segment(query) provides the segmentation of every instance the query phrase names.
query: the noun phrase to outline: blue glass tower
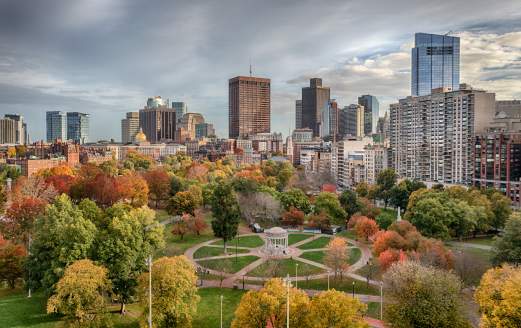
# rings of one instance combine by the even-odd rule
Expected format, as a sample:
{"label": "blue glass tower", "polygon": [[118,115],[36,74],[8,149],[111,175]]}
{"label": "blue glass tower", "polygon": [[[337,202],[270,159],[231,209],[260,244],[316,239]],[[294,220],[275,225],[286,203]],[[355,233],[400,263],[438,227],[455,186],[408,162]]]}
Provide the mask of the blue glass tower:
{"label": "blue glass tower", "polygon": [[415,46],[412,50],[411,93],[414,96],[421,96],[431,94],[432,89],[443,87],[449,88],[452,90],[459,90],[460,62],[460,39],[457,37],[453,37],[445,35],[440,35],[421,33],[415,33]]}

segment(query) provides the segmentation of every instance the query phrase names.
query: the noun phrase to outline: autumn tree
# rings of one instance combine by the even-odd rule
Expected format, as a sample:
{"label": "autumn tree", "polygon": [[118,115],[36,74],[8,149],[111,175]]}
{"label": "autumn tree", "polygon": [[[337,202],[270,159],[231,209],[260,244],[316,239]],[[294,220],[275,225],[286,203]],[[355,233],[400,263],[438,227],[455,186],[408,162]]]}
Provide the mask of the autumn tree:
{"label": "autumn tree", "polygon": [[360,197],[359,200],[360,209],[359,212],[360,215],[368,217],[372,219],[376,219],[377,217],[381,212],[381,210],[372,203],[368,198]]}
{"label": "autumn tree", "polygon": [[197,211],[196,209],[194,215],[190,217],[187,223],[189,231],[196,234],[198,236],[205,230],[208,228],[208,224],[206,223],[204,213],[202,210],[198,209]]}
{"label": "autumn tree", "polygon": [[259,191],[244,194],[242,193],[237,195],[240,210],[243,217],[250,223],[257,222],[263,220],[270,222],[278,222],[282,214],[282,209],[280,201],[274,196],[268,192],[262,192],[259,187]]}
{"label": "autumn tree", "polygon": [[490,269],[484,274],[474,296],[479,306],[481,315],[481,327],[489,328],[496,327],[518,327],[521,322],[521,268],[508,265]]}
{"label": "autumn tree", "polygon": [[169,175],[164,169],[160,168],[149,170],[143,173],[143,176],[147,183],[149,191],[151,197],[155,202],[155,207],[158,208],[161,202],[167,199],[169,195],[170,189],[170,184],[171,180]]}
{"label": "autumn tree", "polygon": [[420,262],[425,265],[432,266],[443,269],[450,270],[454,268],[454,262],[455,260],[452,251],[446,248],[442,241],[434,239],[422,238],[418,247],[415,255]]}
{"label": "autumn tree", "polygon": [[21,177],[17,179],[13,187],[12,192],[12,199],[16,200],[24,198],[32,198],[39,199],[46,202],[50,202],[56,197],[57,193],[56,189],[51,185],[47,184],[42,176],[34,175],[28,177]]}
{"label": "autumn tree", "polygon": [[[239,304],[235,312],[235,316],[231,326],[233,328],[254,328],[265,327],[282,328],[286,326],[286,302],[287,288],[281,279],[276,278],[268,281],[262,289],[258,291],[250,291],[243,295]],[[289,287],[289,301],[290,314],[289,321],[290,327],[298,327],[305,328],[309,327],[307,320],[307,314],[309,310],[309,298],[305,292],[293,287]]]}
{"label": "autumn tree", "polygon": [[371,237],[379,231],[379,228],[375,220],[370,219],[366,217],[360,217],[357,221],[355,228],[358,238],[365,239],[365,241],[368,241],[370,236]]}
{"label": "autumn tree", "polygon": [[521,213],[515,211],[506,222],[503,235],[501,237],[497,238],[493,246],[493,262],[497,265],[505,262],[517,265],[521,263]]}
{"label": "autumn tree", "polygon": [[310,327],[346,328],[364,328],[369,326],[364,319],[364,315],[368,307],[356,298],[349,296],[345,293],[333,289],[322,292],[312,298],[308,315],[308,322]]}
{"label": "autumn tree", "polygon": [[504,227],[506,221],[512,213],[512,210],[511,206],[512,202],[508,197],[504,195],[500,192],[494,189],[489,189],[491,190],[487,190],[486,194],[491,204],[493,214],[493,218],[491,222],[491,226],[495,229],[498,230]]}
{"label": "autumn tree", "polygon": [[318,213],[320,214],[311,214],[307,216],[307,221],[306,226],[312,228],[323,230],[323,229],[327,229],[331,227],[331,222],[329,218],[326,214],[322,213]]}
{"label": "autumn tree", "polygon": [[328,244],[324,261],[327,266],[331,268],[335,272],[335,279],[339,273],[342,278],[342,273],[348,269],[349,263],[349,254],[346,240],[343,238],[335,237]]}
{"label": "autumn tree", "polygon": [[213,231],[215,236],[223,239],[225,254],[226,250],[227,242],[233,239],[237,234],[238,226],[240,218],[240,213],[238,204],[234,194],[232,184],[221,181],[214,190],[211,204],[212,208],[213,219],[211,223]]}
{"label": "autumn tree", "polygon": [[19,198],[13,201],[7,210],[4,217],[0,222],[0,230],[7,238],[15,240],[24,244],[28,249],[30,246],[31,237],[34,232],[34,223],[39,216],[43,213],[47,204],[44,200],[38,198],[28,197],[22,197],[24,198]]}
{"label": "autumn tree", "polygon": [[94,322],[101,320],[100,315],[106,311],[106,303],[105,299],[110,291],[110,282],[107,277],[107,270],[100,266],[94,264],[91,260],[83,259],[71,263],[65,270],[63,275],[57,283],[54,294],[49,299],[47,303],[47,313],[59,313],[65,315],[67,319],[80,325],[92,324]]}
{"label": "autumn tree", "polygon": [[430,267],[425,267],[415,261],[404,261],[393,264],[384,275],[384,320],[394,327],[402,328],[417,327],[437,327],[441,328],[458,327],[471,327],[462,314],[462,306],[460,298],[461,284],[458,278],[453,274],[444,270]]}
{"label": "autumn tree", "polygon": [[45,182],[48,184],[53,186],[56,191],[60,194],[64,193],[68,194],[69,193],[71,188],[74,184],[76,180],[74,176],[65,174],[60,174],[62,175],[51,175],[46,178],[45,177]]}
{"label": "autumn tree", "polygon": [[306,195],[301,189],[293,188],[286,191],[280,193],[279,197],[281,204],[286,211],[289,211],[292,207],[304,212],[306,214],[311,213],[311,204],[308,197]]}
{"label": "autumn tree", "polygon": [[24,264],[27,254],[26,250],[24,246],[19,244],[16,244],[11,241],[3,239],[3,237],[0,233],[0,282],[5,281],[10,288],[15,288],[16,281],[24,276]]}
{"label": "autumn tree", "polygon": [[178,219],[174,222],[172,230],[172,234],[180,237],[180,240],[183,240],[186,233],[188,233],[189,229],[188,223],[190,215],[187,213],[185,213]]}
{"label": "autumn tree", "polygon": [[173,197],[169,199],[166,209],[169,214],[178,215],[182,215],[183,213],[194,214],[194,212],[197,207],[197,201],[194,195],[189,191],[180,191]]}
{"label": "autumn tree", "polygon": [[373,251],[378,255],[385,251],[389,249],[407,249],[407,241],[398,233],[395,231],[389,230],[387,231],[381,231],[375,236],[375,240],[373,244]]}
{"label": "autumn tree", "polygon": [[123,163],[124,167],[131,170],[148,170],[154,163],[154,161],[150,156],[144,155],[136,151],[131,151],[127,153],[126,158]]}
{"label": "autumn tree", "polygon": [[303,225],[305,217],[305,216],[304,212],[292,207],[287,211],[283,213],[282,218],[282,223],[284,226],[288,226],[295,227]]}
{"label": "autumn tree", "polygon": [[384,251],[379,254],[378,258],[378,262],[380,269],[384,272],[388,270],[391,266],[393,264],[397,262],[402,261],[402,262],[407,260],[407,256],[405,252],[403,250],[393,249],[392,248]]}
{"label": "autumn tree", "polygon": [[[152,269],[152,289],[153,327],[173,327],[188,328],[192,326],[192,319],[197,310],[197,305],[200,299],[196,286],[197,278],[194,265],[184,256],[178,256],[174,257],[162,257],[153,262]],[[139,299],[144,311],[141,320],[142,325],[146,325],[146,321],[148,317],[149,301],[148,293],[149,281],[148,273],[143,273],[139,279]]]}
{"label": "autumn tree", "polygon": [[329,216],[329,217],[334,224],[343,225],[346,219],[347,214],[341,206],[337,196],[335,194],[326,192],[321,192],[316,198],[315,202],[315,206],[314,210],[317,214],[322,212]]}

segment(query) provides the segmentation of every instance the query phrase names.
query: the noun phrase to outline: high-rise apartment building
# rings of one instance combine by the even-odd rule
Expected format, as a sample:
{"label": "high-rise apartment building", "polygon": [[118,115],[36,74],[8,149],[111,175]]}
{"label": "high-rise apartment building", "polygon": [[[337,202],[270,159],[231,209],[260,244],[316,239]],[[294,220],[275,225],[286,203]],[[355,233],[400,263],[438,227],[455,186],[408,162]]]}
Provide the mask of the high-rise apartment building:
{"label": "high-rise apartment building", "polygon": [[299,129],[302,128],[302,100],[296,100],[295,105],[295,129]]}
{"label": "high-rise apartment building", "polygon": [[82,113],[76,112],[67,112],[66,117],[67,115],[67,140],[71,140],[76,143],[83,144],[88,142],[89,128],[89,114]]}
{"label": "high-rise apartment building", "polygon": [[176,130],[176,114],[175,110],[167,107],[155,107],[151,108],[144,108],[139,111],[139,125],[149,142],[152,143],[166,142],[175,140]]}
{"label": "high-rise apartment building", "polygon": [[271,110],[270,99],[270,79],[254,77],[238,76],[229,80],[229,137],[235,139],[240,138],[244,138],[252,134],[263,133],[270,133]]}
{"label": "high-rise apartment building", "polygon": [[364,136],[364,130],[365,114],[364,107],[356,104],[352,104],[341,109],[339,116],[339,133],[341,136],[362,137]]}
{"label": "high-rise apartment building", "polygon": [[309,128],[313,130],[314,136],[320,136],[320,127],[322,110],[327,107],[330,99],[330,87],[322,87],[322,79],[318,78],[312,78],[310,81],[310,86],[302,88],[302,123],[301,128]]}
{"label": "high-rise apartment building", "polygon": [[139,132],[139,112],[127,112],[125,118],[121,120],[121,139],[123,144],[134,143],[136,134]]}
{"label": "high-rise apartment building", "polygon": [[460,77],[460,39],[456,37],[423,33],[415,33],[415,46],[412,50],[411,91],[411,96],[422,96],[430,94],[433,89],[442,88],[447,88],[452,91],[458,90]]}
{"label": "high-rise apartment building", "polygon": [[4,118],[0,119],[0,144],[15,144],[17,139],[16,140],[17,132],[17,122],[11,119],[7,118]]}
{"label": "high-rise apartment building", "polygon": [[377,125],[379,117],[379,103],[376,97],[371,95],[363,95],[358,98],[358,104],[364,107],[364,135],[370,135],[373,133],[377,133]]}
{"label": "high-rise apartment building", "polygon": [[16,114],[5,114],[3,118],[8,119],[15,121],[15,138],[13,143],[18,144],[26,144],[29,142],[28,140],[27,125],[24,121],[24,120],[23,116]]}
{"label": "high-rise apartment building", "polygon": [[376,181],[378,174],[388,167],[388,148],[381,144],[369,144],[364,147],[364,163],[366,182],[370,184],[376,184]]}
{"label": "high-rise apartment building", "polygon": [[473,163],[473,137],[477,134],[485,132],[489,124],[494,119],[495,103],[495,94],[473,89],[469,86],[461,84],[458,91],[450,91],[441,88],[433,91],[430,95],[415,97],[408,97],[390,106],[390,160],[393,167],[399,176],[407,178],[430,182],[457,184],[468,184],[472,183]]}
{"label": "high-rise apartment building", "polygon": [[187,112],[187,107],[186,103],[182,102],[172,102],[172,109],[174,109],[176,111],[177,123],[180,123],[183,117]]}
{"label": "high-rise apartment building", "polygon": [[67,113],[60,111],[46,111],[46,136],[47,142],[54,142],[58,140],[62,140],[63,141],[67,140]]}

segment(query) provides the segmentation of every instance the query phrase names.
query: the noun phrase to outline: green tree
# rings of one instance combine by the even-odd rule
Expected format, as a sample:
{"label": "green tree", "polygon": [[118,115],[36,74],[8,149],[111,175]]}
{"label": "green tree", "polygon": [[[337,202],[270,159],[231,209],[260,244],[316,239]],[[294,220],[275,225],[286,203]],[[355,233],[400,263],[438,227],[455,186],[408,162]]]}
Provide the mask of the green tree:
{"label": "green tree", "polygon": [[493,248],[493,264],[499,265],[504,262],[511,263],[517,265],[521,264],[521,212],[513,212],[506,222],[503,235],[495,240]]}
{"label": "green tree", "polygon": [[103,210],[93,201],[89,199],[82,199],[78,205],[78,207],[83,214],[85,218],[93,222],[98,228],[103,227],[107,224],[105,219]]}
{"label": "green tree", "polygon": [[48,206],[44,215],[38,218],[35,225],[34,241],[31,247],[27,267],[29,275],[29,286],[34,287],[43,287],[47,292],[51,292],[56,282],[60,279],[63,274],[65,267],[77,260],[87,258],[90,254],[93,243],[97,232],[97,228],[90,220],[86,219],[80,209],[71,202],[70,198],[67,195],[63,194],[55,199],[54,203]]}
{"label": "green tree", "polygon": [[416,262],[408,261],[394,263],[384,275],[384,293],[385,297],[384,318],[392,327],[403,328],[425,328],[436,327],[440,328],[471,327],[462,314],[462,305],[460,300],[461,284],[458,278],[453,274],[447,271],[430,267],[425,267]]}
{"label": "green tree", "polygon": [[341,206],[337,196],[335,194],[327,192],[321,192],[316,198],[315,202],[315,206],[314,210],[316,214],[323,213],[329,216],[329,217],[334,224],[341,225],[345,224],[347,214]]}
{"label": "green tree", "polygon": [[384,201],[385,207],[387,207],[389,200],[391,196],[391,189],[396,185],[397,176],[394,170],[389,168],[382,171],[378,174],[376,181],[376,197]]}
{"label": "green tree", "polygon": [[[197,310],[197,304],[200,299],[197,292],[196,282],[197,278],[193,264],[184,256],[179,256],[175,257],[163,257],[153,262],[152,270],[152,287],[153,327],[171,327],[188,328],[192,326],[192,319]],[[143,273],[139,279],[139,298],[144,309],[141,321],[144,327],[148,314],[149,305],[148,290],[149,278],[148,273]]]}
{"label": "green tree", "polygon": [[349,218],[361,210],[362,206],[359,201],[356,192],[354,192],[350,190],[346,190],[344,191],[343,191],[339,198],[340,203]]}
{"label": "green tree", "polygon": [[491,226],[495,229],[498,230],[504,227],[506,221],[512,212],[511,203],[512,203],[510,199],[496,190],[492,189],[487,191],[487,196],[491,203],[493,214],[493,218],[491,222]]}
{"label": "green tree", "polygon": [[182,191],[177,193],[174,197],[170,198],[166,209],[169,214],[177,215],[181,215],[184,213],[188,213],[194,216],[194,211],[199,205],[196,198],[192,192],[188,191]]}
{"label": "green tree", "polygon": [[227,242],[232,239],[237,235],[238,226],[240,218],[240,210],[235,196],[233,190],[232,183],[221,181],[216,187],[213,193],[212,202],[212,209],[213,219],[211,223],[213,231],[215,236],[223,239],[225,254],[226,250]]}
{"label": "green tree", "polygon": [[429,237],[434,237],[440,239],[450,239],[450,234],[449,225],[454,221],[453,212],[449,207],[448,200],[438,197],[426,197],[415,202],[414,206],[409,208],[406,214],[405,218],[415,225],[422,234]]}
{"label": "green tree", "polygon": [[111,212],[114,216],[108,218],[109,223],[106,228],[100,232],[96,242],[96,260],[103,264],[108,270],[108,276],[111,281],[113,286],[113,290],[118,297],[121,305],[121,313],[125,313],[125,304],[129,302],[136,293],[137,281],[140,274],[145,271],[146,266],[145,262],[148,256],[158,249],[164,246],[163,226],[155,221],[155,212],[147,208],[141,208],[129,210],[127,206],[120,204],[116,204]]}
{"label": "green tree", "polygon": [[188,190],[189,185],[187,181],[183,178],[178,176],[173,175],[171,179],[170,184],[170,195],[174,196],[175,195],[179,192]]}
{"label": "green tree", "polygon": [[311,204],[308,197],[306,195],[301,189],[293,188],[279,194],[279,198],[283,207],[288,212],[292,207],[298,209],[308,215],[311,211]]}

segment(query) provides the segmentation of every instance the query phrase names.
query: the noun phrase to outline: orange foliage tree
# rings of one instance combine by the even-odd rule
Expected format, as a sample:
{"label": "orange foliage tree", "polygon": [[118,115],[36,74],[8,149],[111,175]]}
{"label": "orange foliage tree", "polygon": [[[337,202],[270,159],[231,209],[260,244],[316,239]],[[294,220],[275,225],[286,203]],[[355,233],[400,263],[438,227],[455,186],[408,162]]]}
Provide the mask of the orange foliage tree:
{"label": "orange foliage tree", "polygon": [[4,217],[0,222],[0,230],[8,238],[24,243],[28,247],[29,241],[33,231],[35,220],[44,212],[47,202],[42,199],[30,197],[24,197],[26,198],[17,199],[13,201],[7,210]]}
{"label": "orange foliage tree", "polygon": [[155,206],[157,209],[161,201],[168,199],[170,191],[170,177],[164,169],[160,168],[156,168],[143,173],[143,178],[146,180],[151,197],[155,202]]}
{"label": "orange foliage tree", "polygon": [[336,278],[338,274],[342,275],[342,274],[349,266],[348,262],[349,256],[347,242],[344,238],[335,237],[328,244],[324,261],[326,265],[333,269]]}
{"label": "orange foliage tree", "polygon": [[360,217],[357,221],[355,228],[358,238],[364,239],[368,241],[370,237],[377,233],[379,230],[378,224],[373,220],[366,217]]}
{"label": "orange foliage tree", "polygon": [[5,240],[1,234],[0,237],[0,281],[6,281],[10,288],[15,288],[16,283],[17,279],[22,278],[24,273],[24,269],[23,266],[25,258],[27,255],[26,249],[21,245],[14,244],[13,242]]}
{"label": "orange foliage tree", "polygon": [[190,217],[187,223],[188,227],[189,230],[199,236],[201,232],[208,228],[208,224],[205,222],[204,215],[203,211],[199,209],[196,209],[194,215]]}
{"label": "orange foliage tree", "polygon": [[288,211],[284,212],[282,216],[282,224],[286,226],[293,226],[291,227],[301,226],[304,222],[305,216],[304,212],[297,209],[293,207],[291,207]]}
{"label": "orange foliage tree", "polygon": [[385,271],[394,263],[407,260],[407,256],[405,252],[403,250],[389,249],[380,254],[378,258],[378,261],[380,265],[381,271]]}

